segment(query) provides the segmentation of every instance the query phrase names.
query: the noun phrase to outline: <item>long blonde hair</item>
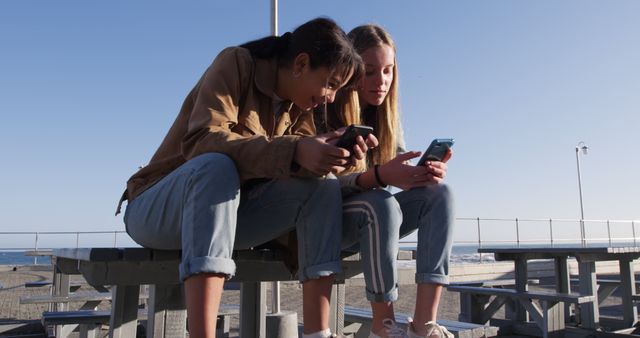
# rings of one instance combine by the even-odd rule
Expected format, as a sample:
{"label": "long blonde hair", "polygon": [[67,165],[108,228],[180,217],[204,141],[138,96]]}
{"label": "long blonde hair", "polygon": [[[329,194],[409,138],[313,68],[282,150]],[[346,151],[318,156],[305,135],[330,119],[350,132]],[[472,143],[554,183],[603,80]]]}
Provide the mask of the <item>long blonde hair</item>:
{"label": "long blonde hair", "polygon": [[[383,164],[395,158],[397,152],[400,115],[398,109],[398,70],[396,56],[396,47],[391,37],[382,27],[372,24],[367,24],[355,28],[348,33],[348,36],[351,40],[357,52],[361,54],[370,48],[386,45],[392,48],[394,55],[393,80],[386,97],[381,105],[375,107],[375,134],[379,141],[379,146],[372,151],[372,156],[369,160],[369,167],[378,164]],[[337,107],[342,107],[343,118],[346,125],[353,123],[357,124],[361,123],[363,112],[359,104],[356,90],[350,90],[336,98]]]}

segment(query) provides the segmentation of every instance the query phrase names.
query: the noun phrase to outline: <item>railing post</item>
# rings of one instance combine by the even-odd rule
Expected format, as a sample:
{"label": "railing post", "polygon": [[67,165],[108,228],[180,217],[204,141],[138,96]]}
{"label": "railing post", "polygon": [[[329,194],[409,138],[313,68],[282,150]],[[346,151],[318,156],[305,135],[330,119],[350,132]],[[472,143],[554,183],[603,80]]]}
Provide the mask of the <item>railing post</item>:
{"label": "railing post", "polygon": [[520,247],[519,229],[519,223],[518,218],[515,219],[516,225],[516,233],[517,247]]}
{"label": "railing post", "polygon": [[79,248],[79,239],[80,233],[78,232],[76,232],[76,248]]}
{"label": "railing post", "polygon": [[634,246],[637,246],[636,241],[635,224],[636,223],[632,220],[631,222],[632,226],[632,230],[633,236]]}
{"label": "railing post", "polygon": [[[34,251],[38,252],[38,232],[36,232],[35,235]],[[34,265],[38,264],[37,263],[37,252],[34,256]]]}
{"label": "railing post", "polygon": [[552,248],[554,246],[553,233],[552,219],[550,217],[549,221],[550,237],[550,244]]}
{"label": "railing post", "polygon": [[117,246],[117,231],[114,231],[114,248],[118,247]]}
{"label": "railing post", "polygon": [[610,222],[611,221],[607,220],[607,227],[609,242],[609,247],[613,246],[612,245],[612,241],[610,227]]}
{"label": "railing post", "polygon": [[[478,243],[478,248],[481,248],[482,246],[481,236],[480,223],[480,219],[481,218],[477,217],[477,225]],[[479,260],[481,264],[482,262],[482,253],[479,254]]]}

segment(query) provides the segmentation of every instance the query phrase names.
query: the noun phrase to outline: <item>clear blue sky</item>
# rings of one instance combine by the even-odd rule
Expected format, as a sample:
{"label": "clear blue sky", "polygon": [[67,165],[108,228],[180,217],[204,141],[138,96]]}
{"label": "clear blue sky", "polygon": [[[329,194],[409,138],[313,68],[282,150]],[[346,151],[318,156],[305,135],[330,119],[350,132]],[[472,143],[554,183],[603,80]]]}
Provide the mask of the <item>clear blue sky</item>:
{"label": "clear blue sky", "polygon": [[[387,28],[397,42],[402,111],[408,147],[420,151],[435,137],[455,137],[454,157],[450,163],[448,181],[456,196],[458,217],[505,218],[580,218],[574,145],[583,140],[592,149],[582,160],[585,217],[589,219],[640,219],[640,42],[640,1],[562,1],[540,0],[506,1],[284,1],[280,2],[280,31],[290,30],[316,16],[331,16],[347,31],[362,23],[377,23]],[[10,0],[0,2],[0,151],[3,160],[0,169],[0,230],[123,230],[121,218],[112,215],[127,178],[150,158],[174,119],[185,96],[221,49],[269,34],[269,1],[65,1],[61,2]],[[487,231],[500,233],[499,225]]]}

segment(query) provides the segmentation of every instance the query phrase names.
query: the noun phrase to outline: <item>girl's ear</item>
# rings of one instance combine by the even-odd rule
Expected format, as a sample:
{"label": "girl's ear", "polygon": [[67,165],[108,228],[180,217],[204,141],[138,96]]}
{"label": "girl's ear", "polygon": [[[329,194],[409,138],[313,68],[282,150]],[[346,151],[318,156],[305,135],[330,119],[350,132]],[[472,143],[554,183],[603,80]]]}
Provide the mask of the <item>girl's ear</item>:
{"label": "girl's ear", "polygon": [[308,54],[303,52],[303,53],[298,54],[295,58],[293,62],[293,76],[296,77],[300,76],[304,71],[306,71],[309,66],[310,62],[310,59]]}

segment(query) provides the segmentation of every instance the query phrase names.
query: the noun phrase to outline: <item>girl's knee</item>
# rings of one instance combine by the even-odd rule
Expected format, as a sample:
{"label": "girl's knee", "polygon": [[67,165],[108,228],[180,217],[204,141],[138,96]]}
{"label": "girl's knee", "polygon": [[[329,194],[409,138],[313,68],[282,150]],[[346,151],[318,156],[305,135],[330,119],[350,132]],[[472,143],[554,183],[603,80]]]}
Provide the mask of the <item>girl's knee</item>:
{"label": "girl's knee", "polygon": [[229,186],[238,189],[240,185],[240,181],[238,171],[233,160],[225,154],[217,153],[205,153],[190,160],[192,163],[192,175],[197,182],[207,185],[212,185],[219,189],[223,186]]}

